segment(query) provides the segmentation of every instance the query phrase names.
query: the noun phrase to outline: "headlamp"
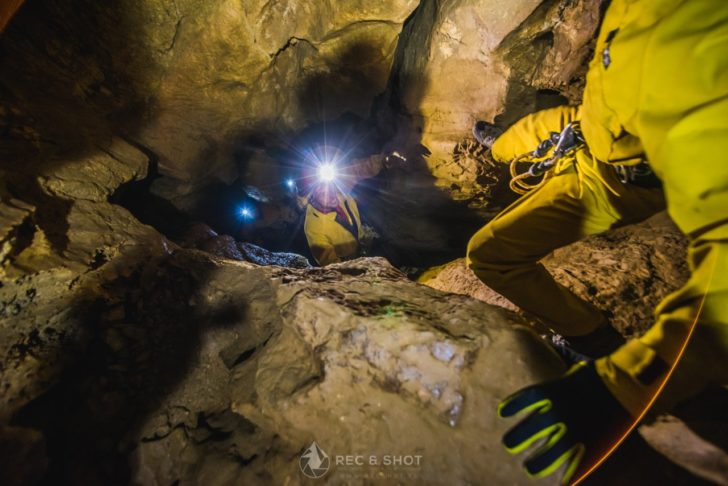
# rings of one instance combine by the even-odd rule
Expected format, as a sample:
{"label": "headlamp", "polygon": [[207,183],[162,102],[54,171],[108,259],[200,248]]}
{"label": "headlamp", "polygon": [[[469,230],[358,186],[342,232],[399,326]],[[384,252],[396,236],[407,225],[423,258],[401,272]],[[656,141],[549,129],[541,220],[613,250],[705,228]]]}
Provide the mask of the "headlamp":
{"label": "headlamp", "polygon": [[239,209],[239,216],[243,218],[244,219],[249,219],[253,218],[254,214],[252,210],[248,207],[243,207]]}
{"label": "headlamp", "polygon": [[332,163],[328,162],[319,166],[318,173],[319,178],[321,182],[328,183],[333,182],[336,177],[336,166]]}

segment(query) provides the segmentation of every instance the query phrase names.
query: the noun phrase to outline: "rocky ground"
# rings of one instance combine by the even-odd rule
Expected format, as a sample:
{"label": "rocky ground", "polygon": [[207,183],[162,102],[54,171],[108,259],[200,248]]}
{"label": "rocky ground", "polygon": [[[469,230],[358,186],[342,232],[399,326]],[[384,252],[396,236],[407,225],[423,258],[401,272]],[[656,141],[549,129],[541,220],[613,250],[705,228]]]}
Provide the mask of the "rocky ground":
{"label": "rocky ground", "polygon": [[[183,249],[133,219],[121,207],[110,213],[107,202],[72,203],[72,207],[90,205],[84,220],[69,219],[68,236],[73,240],[88,230],[94,215],[105,214],[106,231],[95,228],[87,245],[74,251],[78,265],[45,263],[33,271],[10,260],[2,289],[2,412],[7,421],[2,430],[2,449],[13,453],[4,456],[4,484],[24,484],[38,478],[74,484],[299,484],[302,480],[297,458],[315,440],[331,456],[349,454],[422,456],[422,466],[406,468],[333,467],[328,479],[335,484],[375,474],[389,479],[474,482],[486,474],[502,482],[520,482],[523,475],[497,442],[508,425],[494,416],[498,398],[529,382],[554,376],[564,369],[557,358],[511,313],[468,298],[451,295],[417,285],[382,259],[365,259],[323,269],[298,269],[236,261],[244,248],[223,237],[191,238],[215,253]],[[87,191],[96,186],[87,181],[78,183]]]}
{"label": "rocky ground", "polygon": [[[116,186],[144,176],[145,155],[121,139],[112,139],[109,145],[81,159],[46,167],[34,203],[8,198],[4,204],[4,255],[0,339],[2,407],[3,484],[26,484],[35,480],[76,484],[240,484],[296,484],[304,482],[297,461],[314,440],[331,457],[355,454],[370,456],[421,456],[421,465],[400,467],[335,465],[327,477],[332,484],[357,484],[379,478],[390,482],[475,483],[486,476],[498,484],[527,482],[516,461],[503,451],[498,439],[510,424],[494,416],[497,401],[522,385],[558,375],[565,367],[528,327],[528,318],[480,301],[489,295],[457,263],[438,273],[439,291],[413,282],[383,259],[364,259],[323,269],[310,267],[303,257],[272,253],[216,233],[204,225],[191,226],[177,244],[136,220],[127,210],[106,200]],[[614,314],[638,330],[646,323],[652,301],[679,284],[686,272],[674,255],[684,250],[683,241],[664,218],[596,237],[551,256],[547,265],[568,284],[606,308],[618,308],[629,288],[631,313]],[[684,422],[665,417],[642,429],[652,448],[636,436],[591,482],[610,485],[617,478],[650,483],[695,484],[696,478],[664,457],[704,477],[722,478],[724,459],[720,451],[693,433],[686,457]],[[702,430],[717,431],[724,424],[719,413],[702,414]],[[630,266],[631,272],[613,272],[604,266],[611,261]],[[48,219],[60,201],[67,207],[55,220]],[[10,178],[7,195],[25,186]]]}

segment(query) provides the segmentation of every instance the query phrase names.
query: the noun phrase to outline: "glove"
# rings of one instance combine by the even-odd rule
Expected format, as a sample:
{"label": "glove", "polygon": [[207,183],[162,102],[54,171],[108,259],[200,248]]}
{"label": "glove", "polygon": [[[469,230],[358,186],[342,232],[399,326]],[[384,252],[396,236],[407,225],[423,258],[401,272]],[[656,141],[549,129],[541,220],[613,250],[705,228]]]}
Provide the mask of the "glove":
{"label": "glove", "polygon": [[504,418],[528,412],[528,416],[506,433],[502,442],[510,453],[517,454],[527,449],[539,440],[545,440],[523,463],[528,474],[539,478],[550,475],[566,462],[567,466],[561,484],[567,484],[574,477],[577,482],[588,472],[631,427],[633,419],[607,389],[596,371],[592,362],[582,362],[572,367],[566,375],[556,380],[527,387],[508,397],[499,404],[498,415]]}
{"label": "glove", "polygon": [[401,154],[397,151],[393,151],[386,156],[385,156],[384,160],[384,164],[385,168],[393,168],[399,165],[403,165],[407,161],[406,157]]}

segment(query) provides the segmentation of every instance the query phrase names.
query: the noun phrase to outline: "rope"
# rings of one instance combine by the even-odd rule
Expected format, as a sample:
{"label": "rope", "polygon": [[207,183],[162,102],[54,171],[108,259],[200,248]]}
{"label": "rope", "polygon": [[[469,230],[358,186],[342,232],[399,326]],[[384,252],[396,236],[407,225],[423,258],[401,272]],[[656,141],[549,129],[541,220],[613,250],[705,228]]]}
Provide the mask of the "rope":
{"label": "rope", "polygon": [[512,160],[509,167],[511,178],[509,186],[512,191],[520,195],[524,195],[540,187],[549,179],[553,176],[553,168],[546,171],[540,181],[534,184],[526,182],[526,179],[533,177],[528,171],[518,175],[517,164],[522,163],[527,163],[534,164],[539,162],[533,160],[532,153],[527,153],[519,156]]}
{"label": "rope", "polygon": [[[582,164],[581,170],[575,159],[576,152],[585,146],[581,137],[579,122],[571,122],[558,134],[554,134],[548,139],[541,142],[535,151],[523,154],[512,160],[509,166],[511,178],[509,185],[510,189],[520,195],[524,195],[542,186],[567,164],[573,164],[579,180],[579,199],[583,196],[583,186],[587,185],[592,191],[596,189],[585,175],[588,174],[593,178],[602,183],[609,191],[618,196],[618,194],[603,177],[599,169],[599,163],[592,154],[590,162]],[[518,163],[528,163],[532,165],[526,172],[519,174],[517,168]],[[541,175],[544,175],[538,183],[528,183],[527,179]]]}

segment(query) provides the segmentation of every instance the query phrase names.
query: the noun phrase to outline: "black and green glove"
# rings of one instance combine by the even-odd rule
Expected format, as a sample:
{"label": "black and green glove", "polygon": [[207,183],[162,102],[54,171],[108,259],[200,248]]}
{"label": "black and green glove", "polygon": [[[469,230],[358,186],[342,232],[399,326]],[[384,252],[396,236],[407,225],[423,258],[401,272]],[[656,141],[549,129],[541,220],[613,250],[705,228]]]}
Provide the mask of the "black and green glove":
{"label": "black and green glove", "polygon": [[566,375],[556,380],[527,387],[512,395],[500,403],[498,409],[499,416],[504,418],[525,413],[531,413],[503,436],[503,443],[509,452],[516,454],[524,451],[539,441],[543,442],[523,463],[530,476],[541,477],[550,475],[563,465],[567,464],[561,483],[566,484],[573,479],[577,480],[593,467],[633,423],[633,419],[607,389],[596,372],[593,363],[582,362],[572,367]]}

